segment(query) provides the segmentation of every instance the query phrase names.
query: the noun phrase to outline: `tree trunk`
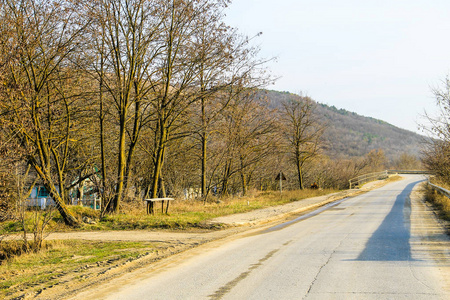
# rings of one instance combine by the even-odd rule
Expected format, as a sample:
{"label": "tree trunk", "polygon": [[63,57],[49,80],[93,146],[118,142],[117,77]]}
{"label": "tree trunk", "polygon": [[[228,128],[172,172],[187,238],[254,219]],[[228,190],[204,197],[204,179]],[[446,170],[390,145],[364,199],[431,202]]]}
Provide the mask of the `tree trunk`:
{"label": "tree trunk", "polygon": [[[131,170],[133,158],[137,143],[139,138],[140,132],[141,105],[139,100],[135,100],[135,111],[134,118],[133,131],[130,144],[128,150],[127,160],[126,163],[124,183],[124,193],[126,193],[128,189]],[[138,87],[135,86],[135,93],[138,94]]]}
{"label": "tree trunk", "polygon": [[[201,193],[202,197],[206,197],[206,175],[207,153],[207,136],[206,129],[207,131],[206,116],[206,101],[205,97],[201,97],[201,120],[202,124],[201,131],[201,145],[202,149],[201,158]],[[203,71],[202,74],[201,79],[202,93],[203,91]]]}
{"label": "tree trunk", "polygon": [[301,163],[298,160],[297,165],[297,169],[299,185],[300,190],[303,190],[304,188],[303,184],[302,167]]}
{"label": "tree trunk", "polygon": [[113,212],[119,212],[119,206],[122,199],[123,193],[124,181],[124,177],[126,164],[125,141],[126,137],[125,122],[125,118],[126,114],[122,114],[120,122],[119,143],[118,163],[117,184],[114,199],[112,203],[109,207],[108,211]]}
{"label": "tree trunk", "polygon": [[225,168],[222,184],[222,196],[228,196],[228,181],[230,176],[231,162],[227,162]]}
{"label": "tree trunk", "polygon": [[247,178],[244,172],[242,170],[241,173],[241,178],[242,192],[242,196],[245,196],[247,193]]}
{"label": "tree trunk", "polygon": [[163,123],[163,121],[161,121],[160,128],[160,140],[159,140],[157,153],[155,161],[155,167],[153,176],[152,187],[152,194],[151,198],[157,198],[158,192],[158,185],[159,179],[161,175],[162,166],[163,166],[166,143],[168,136],[167,129]]}
{"label": "tree trunk", "polygon": [[202,146],[201,166],[201,191],[202,197],[205,197],[206,195],[206,174],[207,154],[207,145],[206,132],[204,132],[203,131],[201,140]]}
{"label": "tree trunk", "polygon": [[43,170],[37,165],[35,160],[31,158],[31,162],[34,168],[43,182],[44,187],[46,188],[49,193],[49,195],[54,201],[59,212],[63,218],[66,225],[74,227],[78,226],[79,224],[78,220],[71,214],[64,202],[61,198],[56,188],[52,182],[49,176],[45,174]]}

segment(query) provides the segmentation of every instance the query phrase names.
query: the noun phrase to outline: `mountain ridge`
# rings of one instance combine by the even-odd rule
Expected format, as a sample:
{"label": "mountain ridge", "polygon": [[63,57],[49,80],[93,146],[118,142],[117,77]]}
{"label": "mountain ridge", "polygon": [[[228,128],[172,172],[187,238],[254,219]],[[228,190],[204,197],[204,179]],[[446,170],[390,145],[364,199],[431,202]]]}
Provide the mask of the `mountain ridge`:
{"label": "mountain ridge", "polygon": [[[317,104],[316,109],[316,113],[319,117],[327,126],[324,136],[324,150],[325,154],[333,158],[347,158],[363,156],[372,150],[377,149],[382,149],[385,153],[386,157],[391,160],[398,158],[403,153],[405,153],[419,157],[421,152],[422,146],[426,139],[426,137],[406,129],[400,128],[385,121],[371,117],[360,115],[357,113],[314,101]],[[283,92],[271,90],[265,90],[264,93],[273,107],[287,98],[296,97],[302,98],[299,95],[288,92]]]}

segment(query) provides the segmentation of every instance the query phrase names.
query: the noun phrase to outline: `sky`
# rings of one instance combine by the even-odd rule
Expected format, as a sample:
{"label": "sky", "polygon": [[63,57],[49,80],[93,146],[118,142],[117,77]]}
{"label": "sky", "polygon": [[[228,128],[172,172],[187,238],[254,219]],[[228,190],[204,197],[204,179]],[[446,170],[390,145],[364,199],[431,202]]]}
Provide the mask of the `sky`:
{"label": "sky", "polygon": [[396,126],[419,133],[418,124],[427,124],[423,117],[425,111],[432,114],[435,110],[435,100],[432,90],[443,86],[443,81],[450,72],[450,0],[445,0],[235,0],[225,11],[227,24],[237,28],[241,33],[248,36],[254,36],[259,32],[264,33],[254,40],[254,45],[261,47],[259,55],[266,58],[277,57],[268,66],[274,76],[280,77],[274,85],[267,89],[306,94],[316,101],[386,121]]}

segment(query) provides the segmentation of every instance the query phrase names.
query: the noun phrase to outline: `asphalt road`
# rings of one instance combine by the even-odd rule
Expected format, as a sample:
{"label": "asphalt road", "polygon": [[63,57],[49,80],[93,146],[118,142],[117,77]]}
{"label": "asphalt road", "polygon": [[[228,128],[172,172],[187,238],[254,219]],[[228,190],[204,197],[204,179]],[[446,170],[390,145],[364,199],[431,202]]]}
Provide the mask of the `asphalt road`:
{"label": "asphalt road", "polygon": [[184,260],[170,264],[163,270],[145,275],[109,290],[109,295],[103,295],[105,299],[450,299],[447,281],[450,264],[448,257],[433,253],[433,249],[426,246],[423,237],[417,237],[411,225],[419,215],[416,211],[411,219],[411,202],[408,196],[415,185],[422,180],[422,176],[407,176],[405,180],[395,182],[357,197],[349,199],[318,214],[227,242]]}

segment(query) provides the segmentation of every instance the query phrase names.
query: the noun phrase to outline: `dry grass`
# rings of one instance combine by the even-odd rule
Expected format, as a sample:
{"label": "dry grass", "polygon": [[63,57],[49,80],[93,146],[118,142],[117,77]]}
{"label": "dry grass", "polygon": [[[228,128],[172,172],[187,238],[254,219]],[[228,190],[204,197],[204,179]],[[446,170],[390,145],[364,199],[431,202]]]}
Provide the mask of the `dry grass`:
{"label": "dry grass", "polygon": [[[155,251],[162,246],[155,243],[145,242],[117,242],[69,240],[65,241],[55,241],[45,242],[45,251],[25,253],[21,255],[3,261],[0,267],[0,299],[15,299],[22,296],[25,293],[38,293],[42,290],[65,282],[69,282],[73,280],[82,280],[88,276],[94,269],[98,272],[110,268],[115,265],[126,262]],[[0,248],[10,247],[11,242],[1,241]]]}
{"label": "dry grass", "polygon": [[391,175],[393,176],[389,176],[385,181],[387,183],[399,181],[403,179],[403,177],[399,175]]}
{"label": "dry grass", "polygon": [[159,228],[181,229],[196,228],[207,228],[206,221],[213,218],[233,214],[246,212],[258,209],[282,204],[332,193],[335,190],[304,190],[302,191],[286,191],[281,194],[278,192],[265,192],[255,193],[246,197],[219,199],[213,198],[206,204],[199,200],[178,200],[170,203],[168,216],[161,213],[161,206],[159,203],[155,204],[155,215],[146,215],[144,203],[139,203],[125,207],[125,213],[107,216],[95,225],[85,226],[86,229],[111,229],[115,230],[136,229]]}
{"label": "dry grass", "polygon": [[[184,200],[178,199],[170,203],[168,214],[161,214],[161,203],[155,203],[155,215],[146,215],[145,204],[141,201],[123,203],[121,213],[117,214],[108,215],[100,220],[100,212],[89,208],[77,206],[72,206],[69,208],[76,217],[82,222],[84,217],[95,220],[97,224],[84,224],[79,228],[74,229],[66,226],[57,211],[53,212],[53,219],[46,229],[51,232],[57,231],[90,230],[121,230],[144,229],[177,229],[208,228],[207,220],[218,217],[233,214],[246,212],[262,208],[278,205],[309,198],[337,192],[336,190],[316,190],[304,189],[306,190],[285,191],[281,194],[273,191],[261,192],[253,192],[245,197],[232,197],[219,199],[212,196],[206,204],[200,200]],[[11,221],[0,224],[0,233],[8,233],[19,232],[23,229],[18,221]]]}
{"label": "dry grass", "polygon": [[[450,221],[450,199],[446,196],[439,193],[433,189],[426,185],[426,200],[433,204],[439,212],[440,217],[446,221]],[[434,178],[433,177],[432,181],[432,183],[439,186],[444,188],[450,190],[450,185],[446,183],[439,181]]]}

